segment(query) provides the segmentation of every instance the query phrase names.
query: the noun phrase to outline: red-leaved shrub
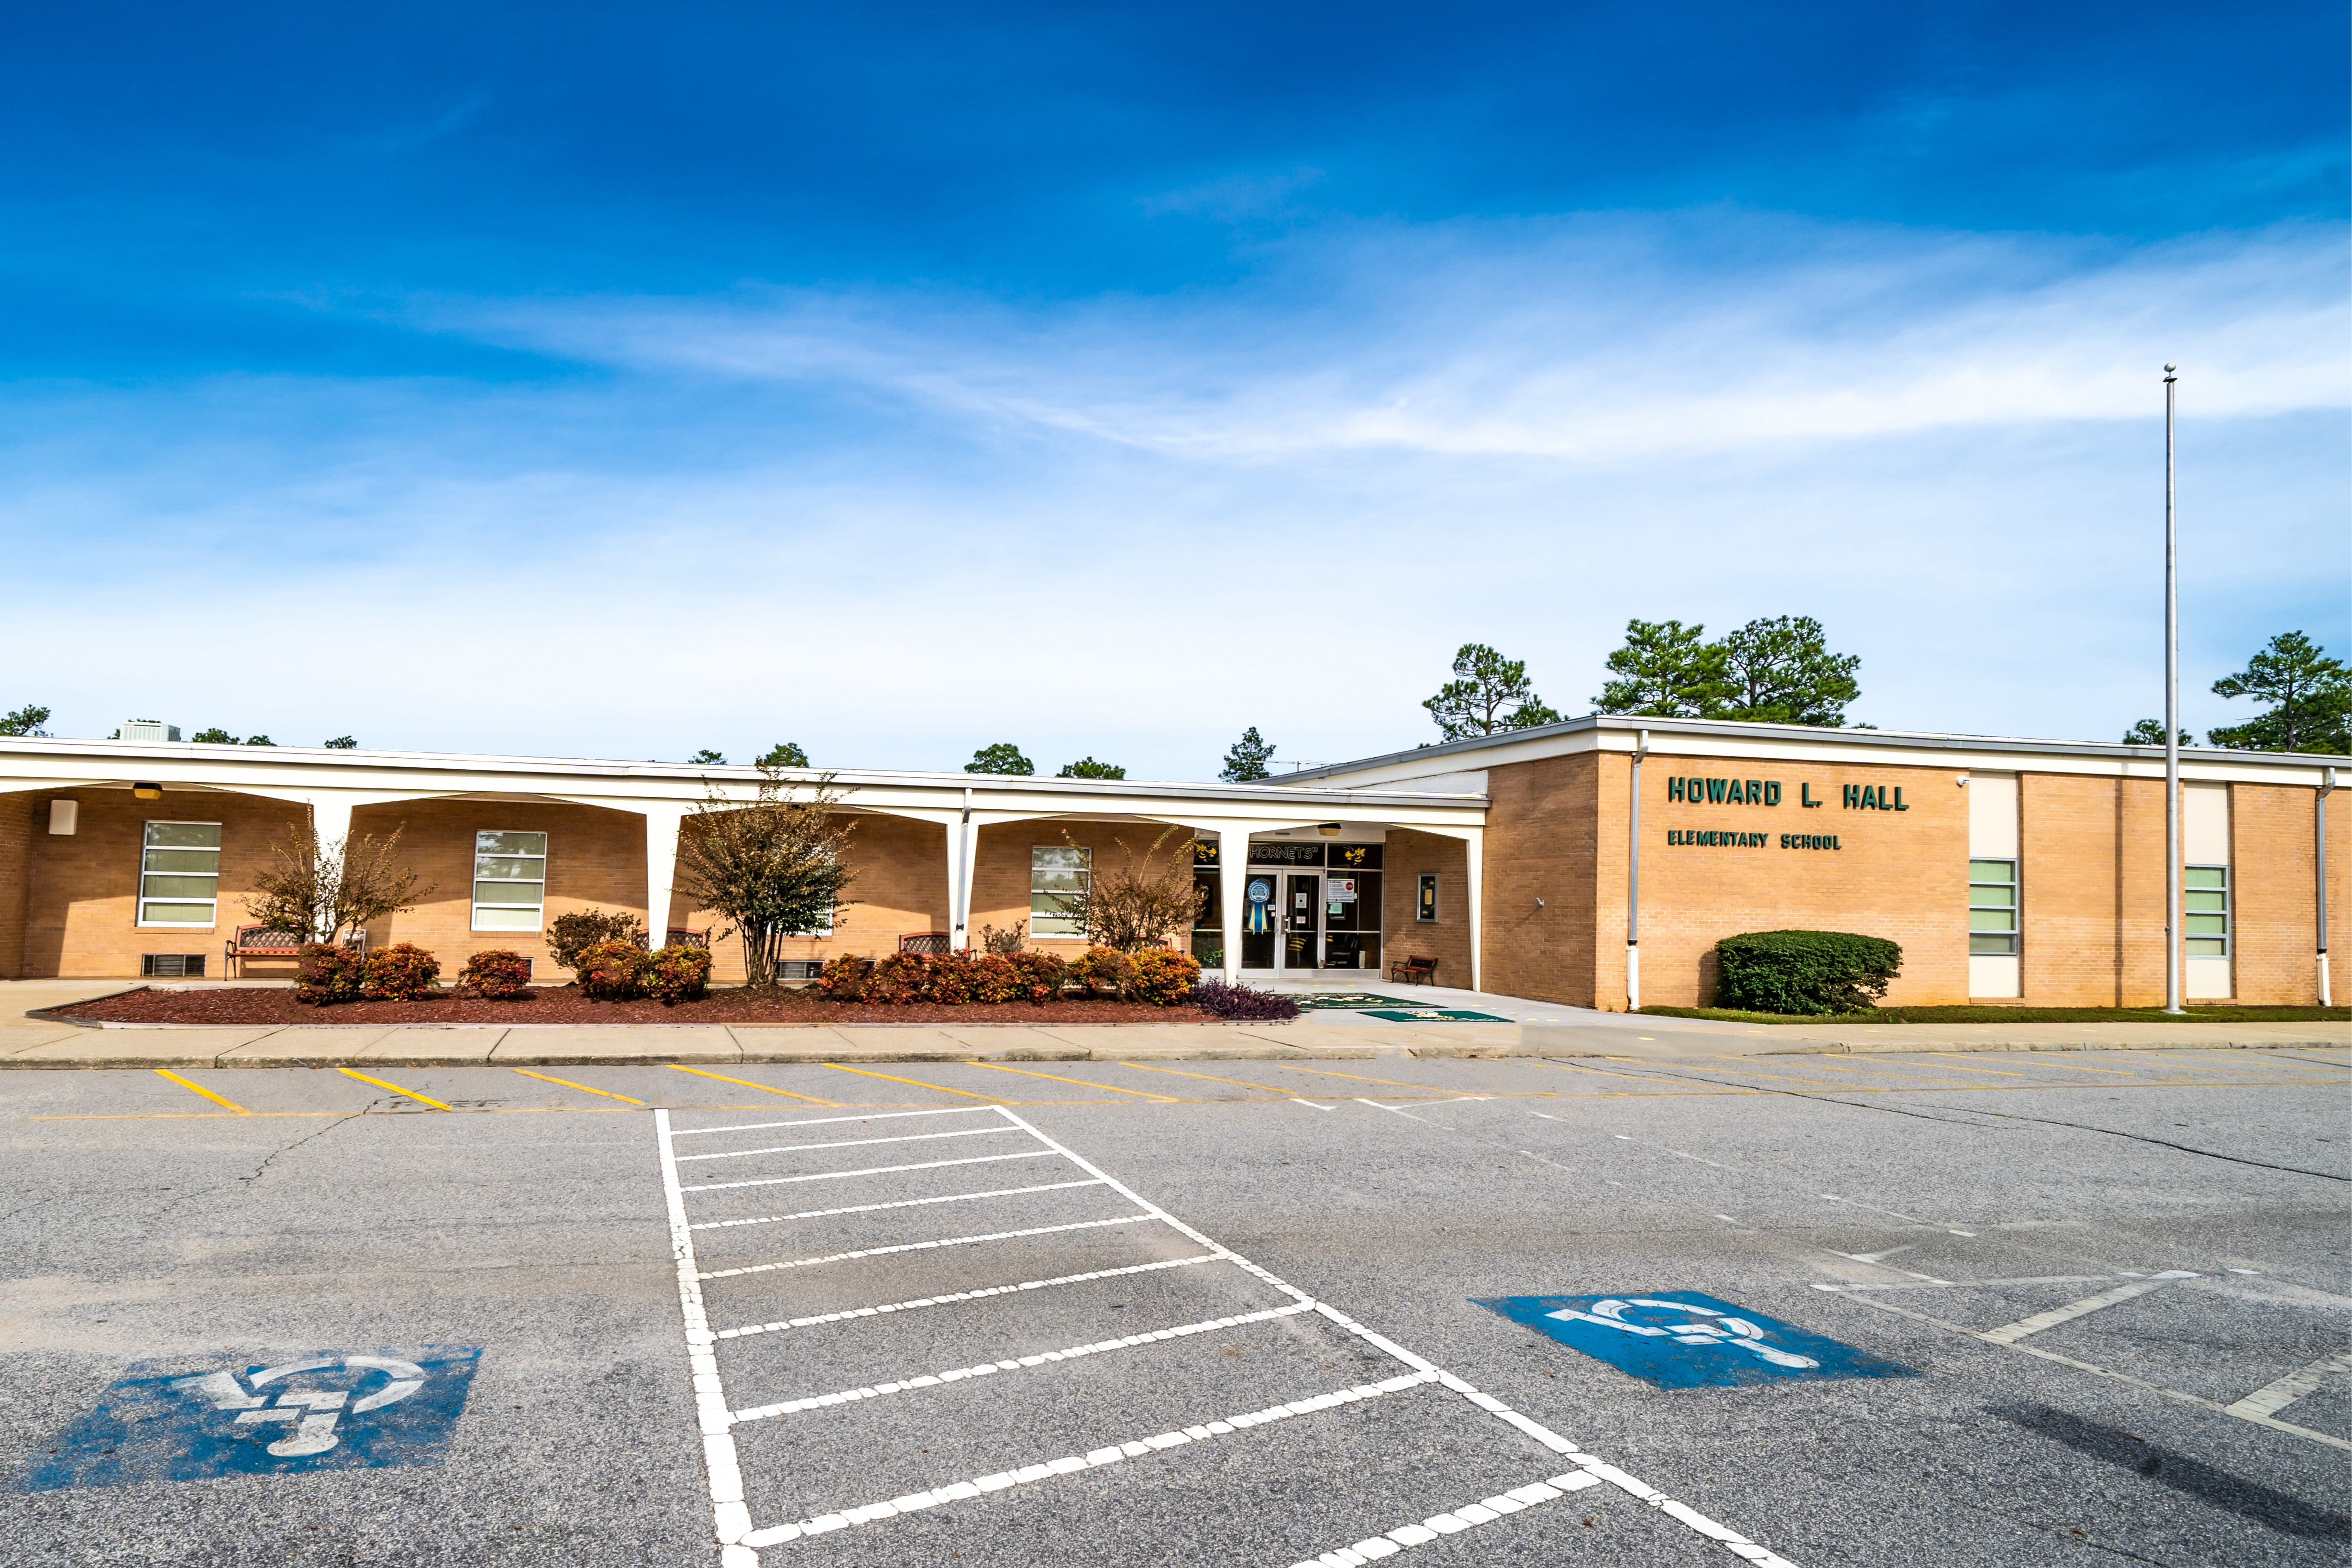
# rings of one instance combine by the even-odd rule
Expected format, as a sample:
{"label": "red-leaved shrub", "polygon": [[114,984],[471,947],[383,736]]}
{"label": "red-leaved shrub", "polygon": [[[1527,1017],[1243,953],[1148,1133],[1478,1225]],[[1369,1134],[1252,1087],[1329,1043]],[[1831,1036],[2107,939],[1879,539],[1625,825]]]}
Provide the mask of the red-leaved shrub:
{"label": "red-leaved shrub", "polygon": [[1129,955],[1131,963],[1130,998],[1163,1008],[1189,1001],[1200,978],[1202,966],[1192,955],[1168,948],[1145,949]]}
{"label": "red-leaved shrub", "polygon": [[816,987],[826,999],[840,1002],[853,1002],[864,999],[866,986],[874,966],[870,959],[854,955],[841,955],[825,962],[822,967]]}
{"label": "red-leaved shrub", "polygon": [[1125,995],[1136,979],[1132,955],[1109,947],[1093,946],[1068,965],[1070,975],[1087,986],[1093,994],[1116,997]]}
{"label": "red-leaved shrub", "polygon": [[971,956],[965,952],[950,952],[929,958],[927,967],[924,999],[942,1005],[961,1005],[974,999],[975,981]]}
{"label": "red-leaved shrub", "polygon": [[876,963],[866,984],[863,999],[870,1003],[907,1005],[922,1000],[928,988],[929,961],[927,955],[905,952],[889,954]]}
{"label": "red-leaved shrub", "polygon": [[520,999],[527,994],[532,972],[531,960],[511,950],[488,950],[473,954],[460,972],[459,984],[482,999],[496,1000]]}
{"label": "red-leaved shrub", "polygon": [[440,964],[431,952],[409,943],[396,943],[369,954],[364,963],[363,993],[369,999],[404,1001],[419,999],[435,990]]}
{"label": "red-leaved shrub", "polygon": [[1069,965],[1056,953],[1025,950],[1007,956],[1015,972],[1018,996],[1034,1004],[1042,1005],[1059,997],[1069,976]]}
{"label": "red-leaved shrub", "polygon": [[971,999],[975,1003],[995,1005],[1012,1002],[1024,994],[1021,975],[1013,963],[1003,954],[987,953],[979,955],[967,955]]}
{"label": "red-leaved shrub", "polygon": [[631,1000],[644,994],[640,965],[647,953],[633,941],[610,940],[592,944],[578,951],[574,965],[579,989],[588,999],[603,1001]]}
{"label": "red-leaved shrub", "polygon": [[299,948],[296,997],[299,1003],[315,1005],[337,1005],[360,1000],[364,984],[364,956],[356,947],[307,942]]}
{"label": "red-leaved shrub", "polygon": [[668,1005],[706,996],[712,959],[707,949],[673,943],[650,952],[639,952],[639,983],[643,993]]}

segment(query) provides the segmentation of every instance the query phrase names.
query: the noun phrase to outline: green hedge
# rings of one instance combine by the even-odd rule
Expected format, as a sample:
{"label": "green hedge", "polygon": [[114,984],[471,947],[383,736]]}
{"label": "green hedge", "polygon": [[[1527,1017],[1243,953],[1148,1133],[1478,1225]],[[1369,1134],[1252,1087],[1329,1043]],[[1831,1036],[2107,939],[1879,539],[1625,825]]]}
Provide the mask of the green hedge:
{"label": "green hedge", "polygon": [[1715,945],[1719,965],[1716,1006],[1785,1015],[1819,1015],[1870,1010],[1901,968],[1902,951],[1895,942],[1850,932],[1784,930],[1745,933],[1723,939]]}

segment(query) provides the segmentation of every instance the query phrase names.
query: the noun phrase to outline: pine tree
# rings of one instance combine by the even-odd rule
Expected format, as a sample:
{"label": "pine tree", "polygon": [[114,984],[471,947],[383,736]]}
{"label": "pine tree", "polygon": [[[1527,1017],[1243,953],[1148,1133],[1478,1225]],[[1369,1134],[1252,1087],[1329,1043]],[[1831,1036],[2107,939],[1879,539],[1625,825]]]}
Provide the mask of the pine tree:
{"label": "pine tree", "polygon": [[1032,777],[1035,772],[1034,763],[1013,742],[998,742],[978,749],[963,770],[969,773]]}
{"label": "pine tree", "polygon": [[1496,650],[1484,645],[1472,644],[1461,646],[1453,663],[1454,679],[1423,703],[1447,742],[1559,721],[1559,715],[1542,702],[1533,690],[1523,662],[1505,659]]}
{"label": "pine tree", "polygon": [[1271,775],[1268,764],[1277,748],[1264,742],[1257,728],[1252,725],[1227,752],[1218,778],[1225,782],[1243,783],[1265,779]]}

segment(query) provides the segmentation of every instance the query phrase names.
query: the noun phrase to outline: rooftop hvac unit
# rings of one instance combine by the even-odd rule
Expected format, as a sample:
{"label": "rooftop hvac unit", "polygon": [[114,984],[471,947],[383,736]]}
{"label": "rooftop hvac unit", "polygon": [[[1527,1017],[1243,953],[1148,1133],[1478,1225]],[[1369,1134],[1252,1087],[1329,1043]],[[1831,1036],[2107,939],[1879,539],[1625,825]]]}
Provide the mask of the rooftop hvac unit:
{"label": "rooftop hvac unit", "polygon": [[127,720],[120,726],[120,738],[128,741],[161,742],[179,742],[182,738],[179,727],[150,720]]}

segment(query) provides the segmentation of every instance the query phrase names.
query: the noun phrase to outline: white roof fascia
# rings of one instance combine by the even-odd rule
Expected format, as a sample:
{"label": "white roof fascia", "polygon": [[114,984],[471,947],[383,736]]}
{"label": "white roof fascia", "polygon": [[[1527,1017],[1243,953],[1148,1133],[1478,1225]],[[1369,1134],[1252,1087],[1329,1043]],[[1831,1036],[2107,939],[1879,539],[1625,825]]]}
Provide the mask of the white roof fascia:
{"label": "white roof fascia", "polygon": [[[1322,787],[1385,788],[1427,784],[1438,777],[1454,777],[1467,762],[1491,767],[1596,751],[1631,752],[1646,728],[1652,757],[1694,756],[1770,762],[1885,765],[2120,777],[2163,777],[2164,752],[2158,746],[1703,721],[1591,715],[1557,724],[1306,771],[1289,777]],[[2329,767],[2352,767],[2352,757],[2183,747],[2182,777],[2201,782],[2240,782],[2317,787]]]}
{"label": "white roof fascia", "polygon": [[[0,792],[111,786],[145,780],[184,790],[212,789],[286,797],[329,792],[395,799],[458,795],[560,797],[631,810],[631,803],[699,803],[715,793],[730,800],[752,799],[761,777],[759,769],[609,761],[415,753],[286,747],[253,748],[165,742],[103,742],[0,737]],[[785,771],[787,780],[811,788],[828,778],[851,806],[872,811],[960,812],[970,791],[974,810],[1025,817],[1143,817],[1195,824],[1323,821],[1474,824],[1484,821],[1484,796],[1449,791],[1384,795],[1376,804],[1343,788],[1298,789],[1275,785],[1081,780],[844,769]]]}

